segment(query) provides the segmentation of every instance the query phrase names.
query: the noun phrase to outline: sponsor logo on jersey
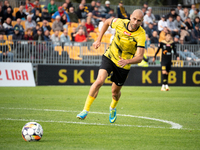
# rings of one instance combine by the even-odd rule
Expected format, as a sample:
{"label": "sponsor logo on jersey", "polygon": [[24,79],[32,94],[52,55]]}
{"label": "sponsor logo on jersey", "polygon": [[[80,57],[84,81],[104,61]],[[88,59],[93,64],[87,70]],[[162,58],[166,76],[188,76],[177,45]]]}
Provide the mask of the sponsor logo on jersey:
{"label": "sponsor logo on jersey", "polygon": [[171,46],[171,44],[166,44],[166,46]]}
{"label": "sponsor logo on jersey", "polygon": [[118,18],[116,18],[112,21],[115,22],[116,22]]}
{"label": "sponsor logo on jersey", "polygon": [[131,33],[129,33],[125,31],[123,33],[129,36],[131,36]]}

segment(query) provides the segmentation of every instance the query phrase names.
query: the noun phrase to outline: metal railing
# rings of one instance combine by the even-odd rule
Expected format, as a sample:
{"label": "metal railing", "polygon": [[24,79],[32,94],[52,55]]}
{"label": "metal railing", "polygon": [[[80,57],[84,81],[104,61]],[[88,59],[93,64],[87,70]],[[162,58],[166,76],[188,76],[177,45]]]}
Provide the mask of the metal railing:
{"label": "metal railing", "polygon": [[[43,64],[74,65],[100,65],[102,56],[108,47],[110,45],[106,43],[102,43],[98,49],[93,49],[92,43],[86,42],[88,43],[60,43],[48,42],[40,41],[42,42],[34,41],[7,41],[8,45],[4,44],[1,44],[2,40],[0,43],[0,62],[30,62],[35,66],[39,64]],[[177,52],[180,58],[180,61],[177,61],[173,53],[172,54],[172,58],[173,66],[182,67],[188,67],[186,66],[195,67],[200,67],[200,45],[185,45],[177,44]],[[161,54],[161,49],[158,54],[155,62],[151,61],[157,50],[157,45],[151,44],[145,51],[145,55],[149,58],[148,62],[149,66],[160,66]],[[8,48],[9,45],[11,51],[7,52]]]}

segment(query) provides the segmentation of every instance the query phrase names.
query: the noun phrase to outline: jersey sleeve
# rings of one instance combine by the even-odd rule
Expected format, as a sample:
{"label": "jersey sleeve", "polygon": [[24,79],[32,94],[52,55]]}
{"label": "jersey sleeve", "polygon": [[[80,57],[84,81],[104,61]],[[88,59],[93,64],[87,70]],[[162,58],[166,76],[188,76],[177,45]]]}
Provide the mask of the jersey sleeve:
{"label": "jersey sleeve", "polygon": [[119,18],[114,18],[112,21],[111,26],[110,24],[111,28],[116,29],[118,25],[121,21],[121,19]]}
{"label": "jersey sleeve", "polygon": [[144,34],[141,34],[138,39],[137,43],[137,47],[140,47],[145,48],[145,44],[146,38],[145,32]]}
{"label": "jersey sleeve", "polygon": [[162,47],[163,45],[161,41],[158,45],[158,48],[154,56],[155,59],[156,57],[156,56]]}

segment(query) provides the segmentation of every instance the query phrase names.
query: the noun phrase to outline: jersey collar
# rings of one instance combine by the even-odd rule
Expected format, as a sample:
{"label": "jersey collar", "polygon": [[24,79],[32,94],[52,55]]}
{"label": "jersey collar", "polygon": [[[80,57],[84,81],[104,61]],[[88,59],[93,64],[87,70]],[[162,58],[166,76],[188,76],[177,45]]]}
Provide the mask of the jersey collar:
{"label": "jersey collar", "polygon": [[126,28],[129,32],[133,32],[137,31],[140,27],[140,26],[134,31],[130,31],[128,28],[128,24],[129,26],[130,21],[129,21],[126,27]]}

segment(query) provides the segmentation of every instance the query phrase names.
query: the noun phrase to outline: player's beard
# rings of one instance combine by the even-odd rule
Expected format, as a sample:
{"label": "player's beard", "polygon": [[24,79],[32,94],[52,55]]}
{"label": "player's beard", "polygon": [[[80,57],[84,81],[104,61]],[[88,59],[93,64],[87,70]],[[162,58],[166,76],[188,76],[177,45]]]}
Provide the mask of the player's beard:
{"label": "player's beard", "polygon": [[130,25],[132,30],[136,30],[138,28],[137,24],[132,24]]}

